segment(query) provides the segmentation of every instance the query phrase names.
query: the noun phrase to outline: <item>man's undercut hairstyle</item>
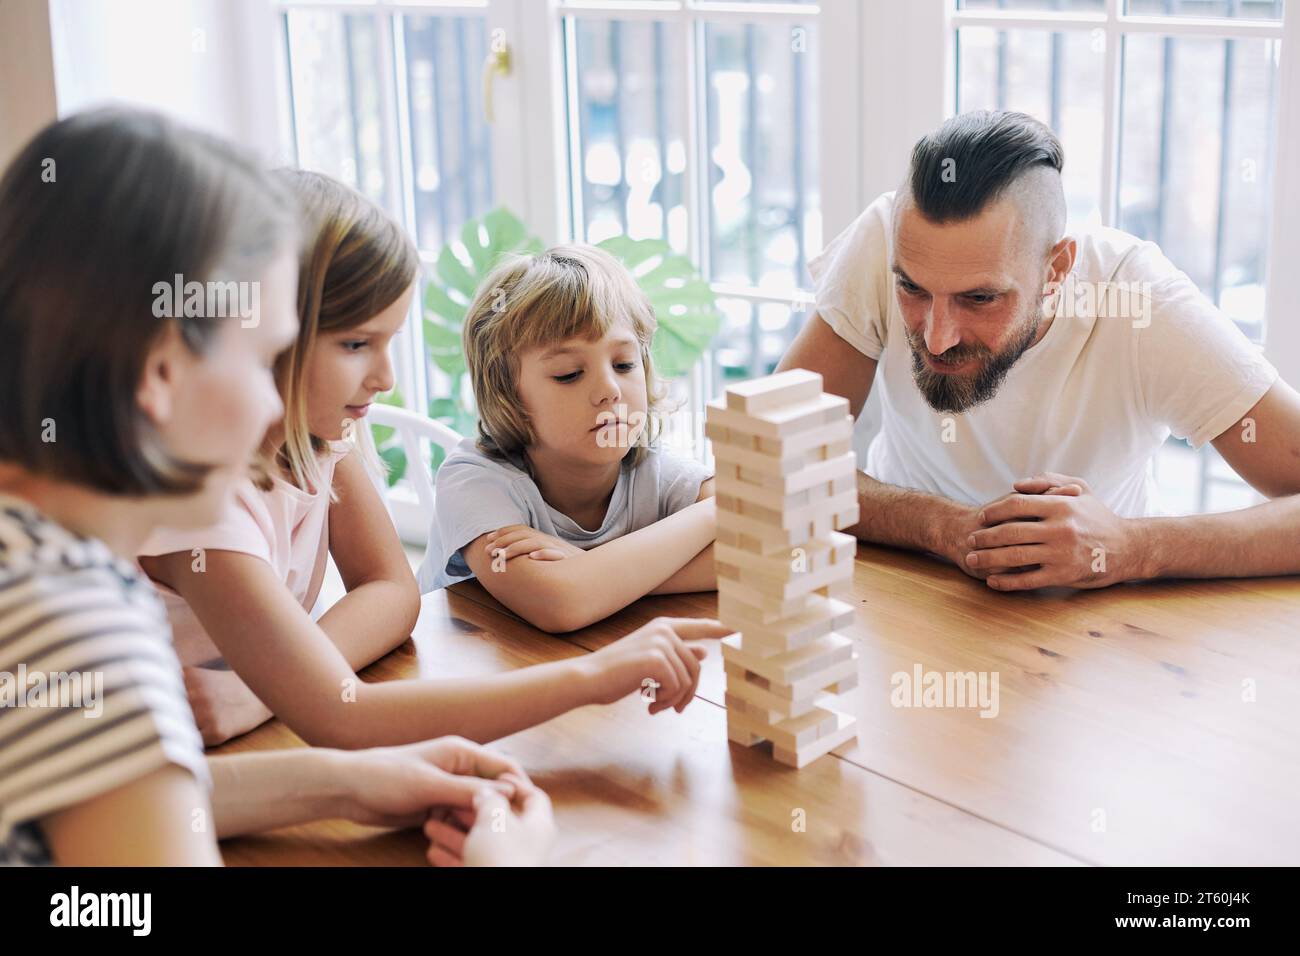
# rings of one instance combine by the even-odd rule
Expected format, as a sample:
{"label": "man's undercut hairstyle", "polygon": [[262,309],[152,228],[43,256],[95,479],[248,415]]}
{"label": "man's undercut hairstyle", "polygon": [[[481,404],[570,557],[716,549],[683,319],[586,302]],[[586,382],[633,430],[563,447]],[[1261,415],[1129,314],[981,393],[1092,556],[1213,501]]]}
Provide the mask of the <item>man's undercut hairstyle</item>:
{"label": "man's undercut hairstyle", "polygon": [[1049,127],[1025,113],[1009,111],[970,111],[948,119],[935,131],[919,139],[912,152],[907,179],[911,197],[918,211],[928,220],[940,224],[974,218],[1022,176],[1038,166],[1062,171],[1064,158],[1061,143]]}

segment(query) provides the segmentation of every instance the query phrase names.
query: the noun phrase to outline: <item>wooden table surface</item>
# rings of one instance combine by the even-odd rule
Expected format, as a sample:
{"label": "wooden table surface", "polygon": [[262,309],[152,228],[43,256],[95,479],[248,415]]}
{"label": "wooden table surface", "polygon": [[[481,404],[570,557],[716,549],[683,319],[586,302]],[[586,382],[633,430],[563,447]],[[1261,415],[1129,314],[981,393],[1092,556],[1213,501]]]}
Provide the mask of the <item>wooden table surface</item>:
{"label": "wooden table surface", "polygon": [[[517,759],[554,800],[558,833],[554,864],[900,864],[905,865],[1300,864],[1300,580],[1284,578],[1126,585],[1097,591],[1001,594],[926,556],[861,545],[852,586],[861,680],[853,699],[860,718],[858,740],[798,772],[772,761],[769,744],[749,749],[727,743],[721,653],[711,646],[696,699],[684,712],[649,716],[637,694],[609,707],[587,706],[493,745]],[[427,595],[413,639],[362,673],[367,680],[482,674],[592,652],[658,615],[714,616],[715,593],[646,598],[606,621],[562,638],[541,633],[507,612],[474,581]],[[384,831],[331,820],[222,843],[231,865],[424,865],[425,840],[418,831]],[[895,707],[895,674],[913,675],[918,664],[924,672],[982,672],[998,676],[997,715],[981,718],[978,707]],[[274,721],[218,750],[224,753],[302,746],[293,732]]]}

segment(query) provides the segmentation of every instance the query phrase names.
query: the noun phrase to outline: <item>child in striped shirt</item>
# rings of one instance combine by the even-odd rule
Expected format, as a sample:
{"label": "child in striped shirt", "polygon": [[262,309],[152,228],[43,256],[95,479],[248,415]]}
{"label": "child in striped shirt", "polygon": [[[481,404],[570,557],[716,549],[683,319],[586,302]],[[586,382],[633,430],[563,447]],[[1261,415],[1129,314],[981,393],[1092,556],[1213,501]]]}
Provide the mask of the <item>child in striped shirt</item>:
{"label": "child in striped shirt", "polygon": [[416,825],[453,810],[469,829],[456,862],[537,862],[544,853],[552,828],[548,801],[515,763],[469,742],[450,737],[399,747],[350,752],[319,749],[204,759],[160,602],[131,559],[157,526],[207,525],[221,512],[271,421],[282,412],[270,366],[296,334],[296,216],[293,204],[267,175],[227,144],[139,111],[105,110],[68,117],[37,134],[0,179],[0,491],[0,862],[100,865],[219,864],[217,839],[329,816],[388,826]]}

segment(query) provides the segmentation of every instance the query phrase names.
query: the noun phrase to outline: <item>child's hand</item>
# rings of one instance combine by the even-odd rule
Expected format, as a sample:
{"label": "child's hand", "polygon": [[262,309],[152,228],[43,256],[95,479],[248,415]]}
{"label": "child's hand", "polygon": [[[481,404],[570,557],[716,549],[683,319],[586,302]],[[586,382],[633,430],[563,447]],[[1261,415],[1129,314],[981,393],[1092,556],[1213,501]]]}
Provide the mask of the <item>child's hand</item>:
{"label": "child's hand", "polygon": [[657,618],[631,634],[605,647],[584,660],[594,671],[596,702],[611,703],[634,691],[640,691],[652,715],[672,707],[680,714],[693,698],[700,674],[700,663],[707,655],[706,649],[700,644],[686,644],[687,640],[724,637],[734,632],[715,620],[676,618]]}
{"label": "child's hand", "polygon": [[426,822],[424,831],[431,841],[426,857],[434,866],[522,866],[543,864],[554,840],[555,830],[550,802],[545,793],[528,781],[516,781],[517,788],[513,803],[499,793],[484,791],[477,796],[472,809],[434,809]]}
{"label": "child's hand", "polygon": [[428,818],[432,809],[472,810],[476,795],[487,789],[511,798],[521,789],[535,788],[516,761],[460,737],[445,737],[408,745],[341,753],[346,775],[346,788],[338,815],[362,824],[396,827],[418,826]]}
{"label": "child's hand", "polygon": [[251,730],[270,719],[273,715],[234,671],[198,667],[184,667],[183,674],[188,700],[205,746],[215,746]]}
{"label": "child's hand", "polygon": [[523,555],[535,560],[559,560],[584,553],[582,549],[560,539],[543,533],[526,525],[510,525],[490,533],[485,546],[490,557],[504,561]]}

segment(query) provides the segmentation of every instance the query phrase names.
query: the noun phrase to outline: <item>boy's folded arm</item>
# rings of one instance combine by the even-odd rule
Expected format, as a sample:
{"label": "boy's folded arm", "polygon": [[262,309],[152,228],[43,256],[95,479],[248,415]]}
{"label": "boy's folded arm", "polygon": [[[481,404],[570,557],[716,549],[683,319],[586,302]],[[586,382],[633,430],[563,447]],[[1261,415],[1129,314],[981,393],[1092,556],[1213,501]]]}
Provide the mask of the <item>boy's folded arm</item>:
{"label": "boy's folded arm", "polygon": [[[713,559],[713,545],[711,542],[706,548],[692,558],[681,568],[649,593],[654,594],[666,594],[689,593],[716,590],[717,584],[716,570]],[[696,501],[702,501],[715,496],[715,479],[711,477],[702,482]]]}
{"label": "boy's folded arm", "polygon": [[713,545],[710,544],[662,583],[648,593],[659,595],[699,592],[717,590],[717,577],[713,557]]}
{"label": "boy's folded arm", "polygon": [[704,551],[714,540],[716,525],[714,501],[705,499],[655,523],[573,557],[558,561],[538,561],[525,557],[512,558],[496,571],[485,534],[461,549],[466,562],[486,589],[499,601],[538,628],[554,633],[576,630],[608,616],[664,584]]}

